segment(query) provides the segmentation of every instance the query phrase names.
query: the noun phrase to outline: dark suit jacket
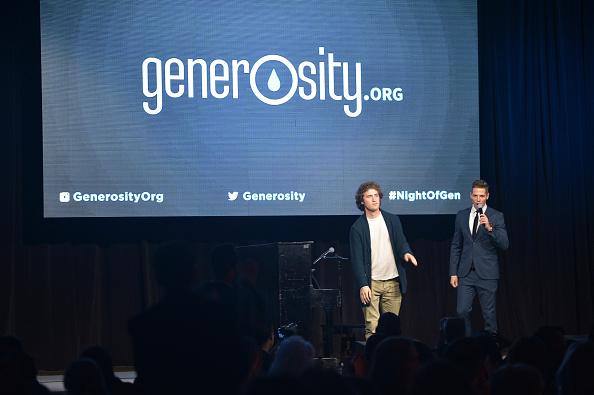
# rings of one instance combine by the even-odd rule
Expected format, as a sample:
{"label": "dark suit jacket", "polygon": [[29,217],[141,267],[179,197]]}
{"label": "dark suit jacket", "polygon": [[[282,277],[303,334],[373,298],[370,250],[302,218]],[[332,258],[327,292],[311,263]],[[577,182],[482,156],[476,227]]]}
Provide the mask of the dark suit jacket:
{"label": "dark suit jacket", "polygon": [[[355,299],[360,302],[360,289],[365,286],[371,287],[371,246],[369,225],[365,213],[363,213],[352,226],[350,232],[350,240],[351,264],[354,272],[355,282]],[[400,279],[400,286],[402,294],[406,293],[407,285],[406,272],[401,260],[406,253],[412,253],[405,237],[403,233],[401,223],[397,215],[381,210],[382,215],[386,223]]]}
{"label": "dark suit jacket", "polygon": [[497,252],[497,247],[505,251],[508,247],[509,243],[504,221],[504,217],[502,213],[488,206],[485,213],[491,223],[493,228],[493,232],[488,232],[484,226],[480,226],[474,240],[469,227],[469,218],[471,211],[471,207],[458,212],[456,217],[454,234],[451,246],[450,259],[450,276],[465,277],[470,271],[473,261],[478,276],[483,279],[499,279],[499,270]]}

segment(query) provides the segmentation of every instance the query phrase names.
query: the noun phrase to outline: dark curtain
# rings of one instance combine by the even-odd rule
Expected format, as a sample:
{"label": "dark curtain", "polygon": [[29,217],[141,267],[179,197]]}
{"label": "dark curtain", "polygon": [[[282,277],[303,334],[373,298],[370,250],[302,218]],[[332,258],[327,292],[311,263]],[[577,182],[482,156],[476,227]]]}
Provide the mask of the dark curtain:
{"label": "dark curtain", "polygon": [[592,323],[592,293],[594,253],[594,209],[591,198],[594,188],[594,57],[594,4],[590,1],[479,1],[479,42],[481,121],[481,175],[493,184],[496,205],[505,213],[511,242],[509,250],[503,257],[499,317],[506,330],[513,333],[521,333],[541,323],[559,323],[568,333],[585,332]]}
{"label": "dark curtain", "polygon": [[[593,316],[594,246],[594,210],[590,199],[594,190],[594,32],[594,4],[590,1],[500,1],[478,1],[480,101],[481,177],[491,184],[489,204],[505,213],[511,248],[500,255],[501,276],[498,297],[498,316],[501,333],[511,338],[532,333],[543,324],[561,325],[568,334],[585,334],[590,328]],[[161,242],[180,237],[191,243],[198,257],[200,281],[209,280],[208,253],[219,241],[245,245],[279,241],[314,241],[314,258],[332,245],[340,256],[349,257],[348,232],[356,217],[322,217],[232,218],[45,220],[41,219],[41,112],[38,4],[29,0],[2,9],[0,90],[0,332],[19,336],[41,370],[61,370],[87,346],[102,345],[110,352],[116,365],[132,366],[132,355],[125,324],[128,318],[159,300],[161,292],[153,280],[149,258]],[[435,216],[402,216],[403,228],[421,266],[408,269],[409,287],[401,312],[404,334],[422,340],[433,347],[441,317],[455,315],[456,292],[449,285],[448,262],[454,215]],[[352,294],[353,280],[350,265],[327,261],[317,267],[315,276],[322,287],[336,288],[341,273],[343,297],[343,319],[345,324],[362,324],[362,316]],[[314,310],[314,324],[323,323],[323,313]],[[483,323],[478,310],[472,319],[477,328]],[[318,328],[314,345],[321,351]]]}

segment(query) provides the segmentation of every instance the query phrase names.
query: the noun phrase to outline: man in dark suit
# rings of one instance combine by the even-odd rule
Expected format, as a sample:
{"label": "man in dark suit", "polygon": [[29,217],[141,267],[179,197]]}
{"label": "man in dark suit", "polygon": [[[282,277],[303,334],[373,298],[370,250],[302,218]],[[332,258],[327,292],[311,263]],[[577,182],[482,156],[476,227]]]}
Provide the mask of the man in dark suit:
{"label": "man in dark suit", "polygon": [[486,203],[489,197],[489,186],[484,180],[478,180],[473,183],[470,197],[473,203],[472,207],[459,211],[456,216],[455,229],[450,251],[450,284],[457,289],[457,315],[465,320],[467,335],[471,334],[470,313],[475,294],[478,294],[485,324],[485,330],[493,333],[497,333],[496,306],[496,292],[498,284],[499,272],[497,249],[507,250],[509,244],[503,214],[492,208],[487,209]]}

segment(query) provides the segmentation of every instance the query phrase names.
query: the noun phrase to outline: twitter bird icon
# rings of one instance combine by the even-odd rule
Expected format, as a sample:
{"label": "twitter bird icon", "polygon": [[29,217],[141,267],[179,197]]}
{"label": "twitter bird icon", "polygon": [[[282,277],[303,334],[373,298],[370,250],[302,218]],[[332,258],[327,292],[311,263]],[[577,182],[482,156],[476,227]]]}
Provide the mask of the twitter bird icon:
{"label": "twitter bird icon", "polygon": [[234,192],[228,192],[229,201],[233,201],[237,199],[238,195],[238,192],[236,191]]}

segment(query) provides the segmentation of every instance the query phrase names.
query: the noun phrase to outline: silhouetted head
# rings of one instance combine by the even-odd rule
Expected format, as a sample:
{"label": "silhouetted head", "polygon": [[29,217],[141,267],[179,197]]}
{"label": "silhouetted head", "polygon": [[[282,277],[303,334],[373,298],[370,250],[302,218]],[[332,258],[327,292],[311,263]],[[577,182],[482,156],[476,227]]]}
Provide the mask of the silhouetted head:
{"label": "silhouetted head", "polygon": [[378,321],[378,324],[376,328],[376,333],[382,333],[388,336],[400,336],[402,332],[401,329],[401,321],[398,315],[391,312],[386,312],[381,315]]}
{"label": "silhouetted head", "polygon": [[546,325],[541,327],[534,333],[534,337],[538,338],[544,343],[552,358],[560,361],[563,357],[566,351],[565,332],[561,326]]}
{"label": "silhouetted head", "polygon": [[464,337],[466,332],[465,322],[462,318],[458,317],[451,317],[446,320],[444,328],[445,336],[445,343],[448,344],[459,338]]}
{"label": "silhouetted head", "polygon": [[232,282],[237,271],[238,263],[238,256],[235,247],[230,244],[222,244],[215,247],[212,251],[210,257],[210,264],[214,279],[218,281]]}
{"label": "silhouetted head", "polygon": [[5,334],[0,336],[0,357],[10,352],[15,351],[23,351],[23,346],[21,340],[16,337],[16,336]]}
{"label": "silhouetted head", "polygon": [[569,347],[561,364],[557,372],[556,378],[560,395],[589,394],[594,394],[594,344],[588,342],[586,343],[574,343]]}
{"label": "silhouetted head", "polygon": [[368,338],[365,344],[365,346],[364,355],[369,364],[370,363],[371,363],[373,356],[373,355],[378,344],[389,336],[385,335],[387,334],[379,333],[375,333]]}
{"label": "silhouetted head", "polygon": [[420,367],[418,358],[418,354],[410,339],[402,337],[388,337],[378,344],[374,351],[369,372],[369,378],[381,394],[398,393],[408,393],[412,385],[415,376]]}
{"label": "silhouetted head", "polygon": [[485,330],[480,330],[472,334],[470,337],[477,341],[483,353],[490,358],[490,360],[497,364],[501,363],[502,357],[501,351],[491,333]]}
{"label": "silhouetted head", "polygon": [[86,349],[80,356],[80,358],[87,358],[92,360],[98,365],[102,372],[105,379],[107,380],[114,377],[113,368],[111,357],[107,351],[103,348],[98,346],[94,346]]}
{"label": "silhouetted head", "polygon": [[74,361],[69,365],[64,375],[64,386],[66,389],[68,395],[108,395],[104,378],[100,368],[93,360],[86,358],[82,358]]}
{"label": "silhouetted head", "polygon": [[414,381],[411,392],[414,395],[474,395],[474,390],[470,378],[466,372],[459,366],[443,360],[436,360],[430,362],[420,369]]}
{"label": "silhouetted head", "polygon": [[437,359],[437,355],[431,350],[431,348],[424,343],[416,339],[412,340],[413,345],[417,351],[420,365],[424,365]]}
{"label": "silhouetted head", "polygon": [[462,337],[455,340],[446,347],[443,355],[444,359],[456,363],[464,369],[471,378],[473,380],[479,376],[483,371],[485,356],[482,352],[480,347],[477,341],[468,337]]}
{"label": "silhouetted head", "polygon": [[531,336],[523,336],[516,340],[511,347],[506,358],[506,363],[511,364],[516,364],[520,363],[535,367],[542,373],[546,372],[548,366],[551,358],[543,342],[538,338]]}
{"label": "silhouetted head", "polygon": [[305,371],[300,377],[306,388],[305,393],[309,395],[331,395],[335,394],[346,395],[355,395],[356,393],[352,387],[348,385],[346,380],[338,373],[332,369],[320,366],[315,366]]}
{"label": "silhouetted head", "polygon": [[287,395],[301,395],[305,394],[307,390],[302,379],[297,377],[289,376],[277,376],[274,375],[270,376],[265,376],[257,377],[249,382],[243,394],[246,395],[276,395],[280,394]]}
{"label": "silhouetted head", "polygon": [[486,356],[484,364],[485,366],[486,378],[490,379],[496,369],[498,369],[502,362],[502,354],[500,349],[491,332],[484,330],[480,330],[472,334],[471,338],[477,341],[482,353]]}
{"label": "silhouetted head", "polygon": [[192,287],[195,277],[195,257],[188,245],[182,242],[172,242],[163,245],[155,252],[153,263],[157,281],[164,287],[167,292],[173,292],[173,291]]}
{"label": "silhouetted head", "polygon": [[541,395],[544,390],[544,381],[541,374],[536,368],[523,364],[513,364],[509,365],[504,365],[495,371],[490,381],[491,387],[491,395]]}
{"label": "silhouetted head", "polygon": [[269,374],[280,375],[298,375],[313,366],[315,350],[313,346],[302,337],[297,335],[293,335],[280,343],[278,350],[276,351],[274,360],[269,370]]}
{"label": "silhouetted head", "polygon": [[0,393],[17,393],[25,386],[29,386],[32,384],[36,384],[37,370],[35,366],[33,358],[31,357],[23,351],[18,349],[6,353],[0,357]]}

